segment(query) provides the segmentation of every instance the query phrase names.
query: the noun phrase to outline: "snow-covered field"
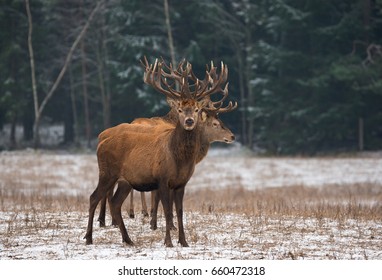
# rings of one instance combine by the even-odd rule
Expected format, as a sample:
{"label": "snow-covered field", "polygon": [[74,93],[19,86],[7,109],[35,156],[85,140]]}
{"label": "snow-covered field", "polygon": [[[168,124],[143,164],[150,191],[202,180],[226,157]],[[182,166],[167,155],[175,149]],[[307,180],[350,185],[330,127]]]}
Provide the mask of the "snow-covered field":
{"label": "snow-covered field", "polygon": [[[128,219],[125,207],[123,214],[129,234],[136,245],[132,247],[122,244],[119,229],[109,226],[101,229],[94,220],[93,245],[86,246],[83,239],[86,229],[88,213],[88,198],[96,186],[98,174],[95,154],[69,154],[62,152],[23,151],[0,153],[0,259],[201,259],[382,259],[382,159],[381,155],[367,156],[308,158],[266,158],[246,156],[224,150],[212,150],[207,158],[198,165],[194,174],[186,188],[184,216],[186,235],[190,247],[184,249],[177,244],[177,231],[173,232],[174,248],[164,248],[164,217],[159,216],[158,230],[150,231],[149,218],[144,218],[140,213],[140,204],[137,196],[135,219]],[[107,215],[107,225],[111,221]]]}

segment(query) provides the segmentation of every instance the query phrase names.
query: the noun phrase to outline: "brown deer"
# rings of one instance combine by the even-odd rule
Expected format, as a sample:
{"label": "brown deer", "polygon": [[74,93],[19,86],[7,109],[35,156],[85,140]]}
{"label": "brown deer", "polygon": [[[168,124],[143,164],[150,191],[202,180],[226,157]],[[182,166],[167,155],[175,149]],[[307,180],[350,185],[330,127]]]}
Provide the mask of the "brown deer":
{"label": "brown deer", "polygon": [[[204,132],[207,140],[202,145],[197,163],[201,161],[207,154],[210,143],[219,142],[231,143],[234,141],[235,137],[232,132],[228,129],[218,117],[218,113],[230,112],[236,108],[237,104],[235,106],[231,103],[225,108],[219,108],[228,95],[228,87],[226,87],[222,93],[223,97],[218,101],[212,102],[208,96],[204,97],[209,101],[209,110],[203,110],[201,122],[204,127]],[[177,120],[176,111],[173,107],[168,113],[168,114],[162,117],[142,118],[135,119],[131,124],[137,124],[151,126],[156,126],[160,124],[169,124],[175,126]],[[142,130],[141,126],[133,127],[126,123],[125,123],[105,130],[99,136],[99,142],[111,135],[117,134],[128,129],[135,129]],[[101,227],[105,226],[106,202],[106,198],[104,198],[101,203],[101,208],[98,220]],[[209,74],[207,83],[217,79],[216,68],[211,61],[210,71],[206,66],[206,72]],[[130,191],[130,200],[129,217],[134,219],[134,203],[133,190]],[[141,192],[141,196],[142,212],[144,216],[148,216],[147,206],[144,192]],[[151,199],[151,213],[153,213],[153,208],[155,199],[154,192],[152,192]],[[178,66],[177,72],[184,66],[184,59]],[[147,60],[145,57],[145,63],[142,63],[145,68],[149,67]],[[107,197],[110,203],[113,192],[111,191]],[[196,82],[196,76],[191,72],[191,78]],[[151,226],[152,229],[156,229],[156,224]],[[117,225],[113,218],[112,225]],[[172,102],[168,99],[169,106]],[[171,69],[166,65],[164,66],[168,69]],[[151,133],[151,129],[146,132]],[[172,228],[175,228],[172,222]],[[212,83],[210,87],[214,86]]]}
{"label": "brown deer", "polygon": [[[188,82],[191,67],[190,63],[179,73],[170,66],[170,74],[162,70],[162,64],[156,61],[155,65],[146,66],[145,81],[170,98],[172,108],[176,108],[177,120],[175,127],[153,128],[152,133],[130,130],[108,137],[99,143],[97,151],[99,170],[99,182],[97,187],[90,197],[89,217],[86,237],[86,244],[92,244],[92,232],[94,212],[100,200],[104,198],[113,188],[117,182],[124,187],[119,187],[113,197],[111,203],[112,213],[120,229],[123,241],[128,244],[132,244],[121,216],[121,205],[131,190],[146,191],[158,190],[158,197],[162,202],[166,218],[166,230],[165,245],[171,248],[172,244],[170,233],[170,191],[173,192],[179,228],[179,243],[183,246],[188,246],[185,237],[183,225],[183,198],[185,186],[193,173],[201,143],[203,134],[202,127],[199,123],[201,109],[208,107],[205,97],[222,90],[220,85],[226,82],[227,71],[223,63],[220,78],[214,80],[212,86],[207,89],[208,83],[200,83],[197,79],[192,89]],[[180,91],[175,90],[167,82],[167,78],[173,78],[180,86]],[[207,73],[208,80],[213,78]]]}
{"label": "brown deer", "polygon": [[[201,160],[207,153],[210,143],[217,142],[232,143],[235,138],[234,134],[228,129],[218,117],[217,112],[203,111],[201,120],[200,121],[204,128],[204,132],[208,143],[202,143],[200,154],[201,158],[197,160],[197,164]],[[169,124],[174,125],[171,119],[167,119],[164,117],[156,117],[152,118],[143,118],[134,120],[131,124],[147,125],[151,127],[163,124]],[[141,129],[141,126],[133,127],[125,123],[109,129],[105,130],[105,132],[100,135],[99,140],[100,141],[110,136],[110,134],[118,134],[121,130],[134,129]],[[98,220],[100,223],[100,227],[105,226],[106,198],[101,201],[101,208]],[[141,192],[142,213],[146,218],[148,215],[147,205],[146,202],[145,193]],[[130,195],[129,217],[134,219],[134,203],[133,190],[131,190]],[[152,192],[151,199],[151,213],[153,212],[154,200],[154,196]],[[108,195],[108,200],[110,201],[113,193],[111,191]],[[151,134],[151,128],[146,131]],[[116,225],[114,220],[111,225]]]}

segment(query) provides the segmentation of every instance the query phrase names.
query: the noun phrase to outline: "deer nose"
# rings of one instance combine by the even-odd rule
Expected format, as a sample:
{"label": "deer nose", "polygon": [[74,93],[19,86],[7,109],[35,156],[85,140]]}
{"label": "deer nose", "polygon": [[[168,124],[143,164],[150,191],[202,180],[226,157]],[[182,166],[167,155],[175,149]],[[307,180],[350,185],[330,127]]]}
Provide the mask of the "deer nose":
{"label": "deer nose", "polygon": [[185,122],[187,126],[192,126],[194,124],[194,120],[192,118],[188,118],[188,120],[187,118]]}
{"label": "deer nose", "polygon": [[235,140],[235,136],[233,135],[229,136],[231,137],[224,138],[224,142],[227,143],[231,143]]}

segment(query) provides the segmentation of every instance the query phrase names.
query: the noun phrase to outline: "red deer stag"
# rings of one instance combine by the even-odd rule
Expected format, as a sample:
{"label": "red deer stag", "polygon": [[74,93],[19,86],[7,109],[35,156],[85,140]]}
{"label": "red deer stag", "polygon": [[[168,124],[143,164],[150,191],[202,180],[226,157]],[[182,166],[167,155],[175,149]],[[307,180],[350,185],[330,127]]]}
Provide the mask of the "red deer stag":
{"label": "red deer stag", "polygon": [[[196,160],[198,164],[207,153],[210,143],[217,142],[232,143],[235,138],[234,134],[224,125],[215,112],[206,112],[202,111],[202,116],[200,121],[203,126],[206,139],[205,143],[202,143],[200,153],[200,159]],[[162,123],[163,119],[159,118],[153,119],[154,118],[146,119],[141,118],[138,122],[133,122],[130,124],[125,123],[108,129],[103,133],[100,134],[99,143],[111,135],[118,134],[129,129],[144,131],[151,134],[152,130],[150,127],[161,125],[159,124],[170,124],[167,120],[163,123]],[[105,226],[106,198],[104,198],[101,203],[101,208],[98,220],[101,227]],[[133,189],[130,193],[129,217],[134,219],[134,204]],[[148,216],[147,206],[144,192],[141,192],[142,215]],[[151,212],[153,212],[154,198],[153,193],[151,196]],[[108,200],[110,201],[113,193],[111,191],[108,195]],[[140,124],[144,125],[149,126],[145,131]],[[116,225],[114,220],[111,225]],[[134,127],[131,124],[139,124]],[[176,126],[171,124],[173,128]]]}
{"label": "red deer stag", "polygon": [[[94,213],[99,201],[104,198],[117,182],[124,187],[118,188],[111,201],[112,212],[122,234],[122,240],[128,244],[133,244],[129,237],[121,215],[121,206],[131,189],[142,191],[151,191],[157,189],[159,198],[162,202],[166,218],[166,230],[165,245],[171,248],[172,244],[170,233],[170,190],[173,190],[179,229],[179,243],[183,246],[188,246],[185,237],[183,225],[183,199],[185,186],[193,172],[201,142],[202,128],[199,123],[199,117],[203,108],[208,106],[205,97],[217,91],[222,91],[221,84],[226,82],[227,71],[223,63],[220,78],[215,80],[213,86],[209,88],[200,85],[198,80],[192,87],[188,83],[190,64],[181,73],[182,78],[170,67],[170,73],[162,72],[162,64],[156,61],[154,65],[146,68],[145,81],[170,98],[172,107],[177,110],[177,121],[174,128],[162,129],[162,131],[155,130],[151,133],[132,131],[125,131],[121,134],[111,136],[100,142],[97,149],[97,154],[99,169],[99,181],[97,187],[90,197],[88,228],[85,236],[86,244],[92,244],[92,232]],[[172,78],[180,84],[180,91],[174,90],[166,81]]]}
{"label": "red deer stag", "polygon": [[[230,111],[236,108],[237,104],[233,107],[231,103],[227,108],[219,108],[228,95],[228,88],[226,87],[223,92],[223,98],[215,102],[210,101],[209,96],[204,97],[209,101],[209,105],[208,109],[204,109],[202,113],[201,124],[203,124],[205,136],[205,140],[202,144],[199,156],[197,163],[201,161],[207,153],[210,143],[219,142],[232,143],[235,138],[233,134],[223,123],[218,117],[218,113],[222,113]],[[99,135],[99,142],[111,135],[119,134],[125,130],[132,129],[137,129],[143,131],[141,126],[132,127],[131,124],[145,125],[152,127],[164,124],[175,126],[176,122],[176,110],[172,107],[170,111],[167,115],[162,117],[142,118],[136,119],[130,124],[126,123],[107,129]],[[101,208],[98,220],[101,227],[105,225],[106,199],[105,197],[101,203]],[[202,81],[202,83],[207,82],[212,82],[217,79],[216,71],[217,69],[211,61],[211,66],[210,70],[206,66],[206,71],[210,74],[206,77],[211,78],[207,81]],[[134,219],[134,213],[133,190],[130,191],[130,200],[129,217]],[[144,192],[141,192],[142,213],[146,216],[148,216],[147,206]],[[154,195],[152,192],[151,199],[151,214],[153,211],[154,199]],[[196,77],[190,68],[191,79],[196,83]],[[178,65],[178,71],[183,68],[184,60]],[[145,68],[150,67],[145,57],[145,64],[143,64]],[[108,199],[110,202],[113,192],[108,193]],[[171,71],[169,66],[163,64],[167,69]],[[151,129],[147,129],[147,133],[152,133]],[[113,218],[112,225],[117,225]],[[156,225],[150,227],[156,230]],[[217,105],[219,109],[215,109]]]}

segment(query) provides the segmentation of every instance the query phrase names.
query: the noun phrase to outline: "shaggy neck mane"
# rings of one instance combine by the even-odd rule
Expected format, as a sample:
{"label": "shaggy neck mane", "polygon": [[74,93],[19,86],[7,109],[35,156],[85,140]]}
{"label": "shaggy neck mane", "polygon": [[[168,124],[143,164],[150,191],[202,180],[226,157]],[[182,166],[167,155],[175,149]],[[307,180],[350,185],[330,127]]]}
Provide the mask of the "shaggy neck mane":
{"label": "shaggy neck mane", "polygon": [[177,162],[182,163],[194,163],[201,145],[201,138],[202,133],[200,125],[197,124],[193,130],[189,131],[185,130],[179,122],[175,128],[170,143],[170,147],[172,150],[175,158]]}

